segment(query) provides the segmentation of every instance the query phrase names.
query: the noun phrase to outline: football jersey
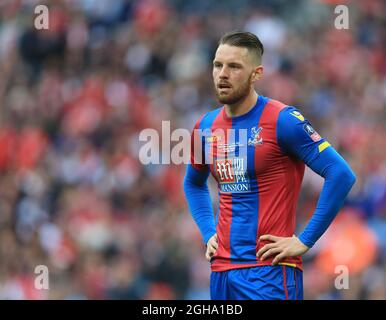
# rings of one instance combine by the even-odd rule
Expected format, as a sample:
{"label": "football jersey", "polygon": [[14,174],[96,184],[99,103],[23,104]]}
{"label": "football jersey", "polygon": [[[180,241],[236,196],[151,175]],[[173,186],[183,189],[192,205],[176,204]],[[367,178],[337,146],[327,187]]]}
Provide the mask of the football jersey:
{"label": "football jersey", "polygon": [[[215,218],[215,224],[218,237],[218,248],[211,261],[211,271],[217,271],[271,264],[273,257],[260,262],[256,256],[257,251],[269,242],[259,240],[260,236],[266,234],[283,237],[290,237],[295,234],[297,202],[306,164],[310,162],[329,145],[312,127],[308,120],[295,108],[269,98],[259,95],[255,106],[245,114],[234,117],[228,117],[223,106],[206,114],[196,123],[192,141],[191,165],[197,170],[209,170],[218,184],[219,206]],[[302,268],[302,257],[289,257],[282,260],[281,264]]]}

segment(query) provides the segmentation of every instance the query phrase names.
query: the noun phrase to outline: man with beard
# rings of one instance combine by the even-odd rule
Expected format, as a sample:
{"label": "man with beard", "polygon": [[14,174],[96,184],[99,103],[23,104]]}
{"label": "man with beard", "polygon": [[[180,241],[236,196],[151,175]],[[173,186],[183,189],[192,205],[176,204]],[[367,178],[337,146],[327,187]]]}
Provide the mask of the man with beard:
{"label": "man with beard", "polygon": [[[206,258],[211,264],[210,290],[212,299],[303,299],[302,266],[301,256],[309,250],[327,229],[341,207],[356,178],[349,166],[333,147],[314,130],[298,109],[258,94],[253,86],[263,75],[262,57],[264,49],[259,39],[253,33],[236,31],[225,34],[220,40],[213,63],[213,77],[217,98],[223,106],[208,113],[198,120],[192,135],[192,147],[191,162],[188,166],[184,183],[184,190],[191,213],[201,232],[206,248]],[[294,235],[296,224],[296,205],[306,165],[325,179],[324,185],[315,210],[308,224],[298,237]],[[210,172],[218,183],[219,195],[219,210],[214,218],[207,180]]]}

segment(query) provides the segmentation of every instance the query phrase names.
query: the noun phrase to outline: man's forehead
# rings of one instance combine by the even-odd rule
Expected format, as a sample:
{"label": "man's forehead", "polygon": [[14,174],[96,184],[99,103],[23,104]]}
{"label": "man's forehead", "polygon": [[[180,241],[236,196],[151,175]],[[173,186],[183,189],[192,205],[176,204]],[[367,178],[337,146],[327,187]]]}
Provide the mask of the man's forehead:
{"label": "man's forehead", "polygon": [[223,44],[218,47],[218,48],[215,55],[215,59],[213,60],[219,60],[224,62],[233,61],[246,61],[247,58],[248,60],[248,49],[244,47],[241,47],[231,46],[227,44]]}

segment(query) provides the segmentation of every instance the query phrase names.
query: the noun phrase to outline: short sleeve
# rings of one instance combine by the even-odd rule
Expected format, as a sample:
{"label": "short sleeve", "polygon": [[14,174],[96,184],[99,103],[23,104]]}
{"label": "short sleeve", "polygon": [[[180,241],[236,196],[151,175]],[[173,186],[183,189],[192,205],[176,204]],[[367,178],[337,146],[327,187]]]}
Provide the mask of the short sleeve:
{"label": "short sleeve", "polygon": [[277,124],[277,134],[278,144],[284,153],[297,157],[307,164],[310,163],[318,157],[320,153],[330,146],[328,142],[318,134],[311,124],[302,114],[299,110],[293,107],[287,107],[280,112]]}

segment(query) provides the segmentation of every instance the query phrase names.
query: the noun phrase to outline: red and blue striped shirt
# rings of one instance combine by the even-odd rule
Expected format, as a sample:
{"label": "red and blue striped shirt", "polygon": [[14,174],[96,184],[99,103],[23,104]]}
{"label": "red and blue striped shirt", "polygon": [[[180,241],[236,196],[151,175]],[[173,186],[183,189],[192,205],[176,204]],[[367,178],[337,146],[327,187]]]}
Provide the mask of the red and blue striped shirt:
{"label": "red and blue striped shirt", "polygon": [[[192,148],[191,163],[188,168],[184,187],[190,209],[206,243],[215,232],[218,236],[218,249],[211,261],[212,271],[217,271],[271,264],[273,259],[259,261],[255,254],[267,243],[258,240],[261,235],[268,234],[284,237],[290,237],[295,234],[297,202],[306,164],[322,175],[327,164],[312,166],[323,152],[328,149],[335,153],[333,157],[339,156],[341,161],[348,167],[344,160],[338,155],[328,142],[321,138],[311,125],[296,108],[285,105],[278,101],[259,96],[255,106],[244,115],[230,118],[226,115],[224,107],[209,112],[197,122],[192,137]],[[317,239],[334,217],[342,204],[338,200],[326,222],[327,226],[315,226],[318,220],[305,231],[299,239],[311,247]],[[219,208],[214,220],[206,182],[210,172],[218,184],[219,200]],[[281,263],[301,268],[302,263],[301,257],[287,257]],[[346,196],[351,187],[342,191],[342,198]]]}

